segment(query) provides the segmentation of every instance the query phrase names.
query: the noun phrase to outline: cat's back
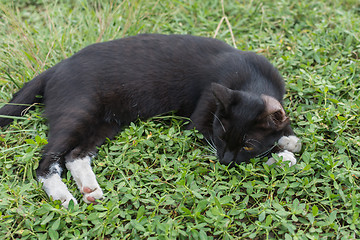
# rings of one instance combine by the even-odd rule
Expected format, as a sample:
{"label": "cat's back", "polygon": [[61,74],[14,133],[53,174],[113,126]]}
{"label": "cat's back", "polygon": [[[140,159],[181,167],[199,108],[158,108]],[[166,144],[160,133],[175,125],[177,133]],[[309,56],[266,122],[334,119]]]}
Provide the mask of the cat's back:
{"label": "cat's back", "polygon": [[87,61],[100,59],[105,63],[109,61],[120,61],[124,63],[137,64],[148,61],[154,62],[159,61],[167,62],[171,60],[193,61],[197,60],[204,61],[210,57],[225,52],[235,51],[235,49],[220,40],[210,38],[188,35],[173,35],[151,34],[139,34],[139,35],[127,37],[110,41],[92,44],[86,47],[75,54],[69,59],[71,62],[87,58]]}
{"label": "cat's back", "polygon": [[[162,81],[173,79],[175,84],[177,79],[192,79],[192,76],[201,76],[205,78],[215,70],[214,66],[220,65],[221,58],[224,54],[238,51],[220,40],[210,38],[187,35],[138,34],[139,35],[127,37],[110,41],[93,44],[86,47],[73,55],[56,66],[58,74],[61,75],[61,81],[73,82],[78,81],[74,74],[88,77],[83,77],[84,81],[96,81],[97,83],[118,84],[126,80],[126,84],[133,82],[148,81],[156,79]],[[60,80],[56,78],[56,83]]]}

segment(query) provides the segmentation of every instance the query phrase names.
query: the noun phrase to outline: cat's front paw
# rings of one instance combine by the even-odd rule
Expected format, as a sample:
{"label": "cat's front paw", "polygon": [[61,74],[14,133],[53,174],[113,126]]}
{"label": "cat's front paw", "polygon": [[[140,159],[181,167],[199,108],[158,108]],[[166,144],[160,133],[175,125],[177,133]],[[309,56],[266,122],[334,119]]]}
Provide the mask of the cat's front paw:
{"label": "cat's front paw", "polygon": [[289,136],[284,136],[279,139],[278,143],[281,149],[286,150],[292,152],[299,152],[301,149],[301,142],[299,138],[293,135]]}
{"label": "cat's front paw", "polygon": [[[286,162],[288,162],[289,166],[290,167],[296,164],[297,162],[297,161],[293,153],[289,151],[285,150],[282,152],[278,153],[278,156],[283,158],[282,159],[283,163]],[[274,158],[270,158],[266,163],[267,165],[271,165],[277,162]]]}

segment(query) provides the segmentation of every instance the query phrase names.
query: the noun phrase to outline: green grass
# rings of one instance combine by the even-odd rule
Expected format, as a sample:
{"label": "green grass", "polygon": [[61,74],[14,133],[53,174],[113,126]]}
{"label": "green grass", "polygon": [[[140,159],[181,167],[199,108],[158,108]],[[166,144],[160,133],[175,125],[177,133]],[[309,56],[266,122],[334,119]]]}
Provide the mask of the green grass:
{"label": "green grass", "polygon": [[[236,239],[360,239],[360,233],[360,115],[360,3],[356,0],[338,1],[334,0],[274,1],[236,1],[224,0],[224,13],[220,1],[189,0],[185,1],[157,0],[119,1],[70,1],[31,0],[21,1],[0,0],[0,102],[5,103],[26,81],[89,44],[141,33],[184,33],[218,38],[231,44],[235,41],[237,48],[259,52],[276,65],[286,80],[287,90],[285,104],[295,131],[303,141],[303,149],[298,156],[299,162],[293,168],[264,165],[265,159],[256,159],[231,169],[219,165],[208,147],[201,142],[201,135],[195,131],[186,131],[182,126],[187,120],[170,116],[132,124],[111,141],[102,146],[92,164],[106,197],[101,204],[93,206],[83,203],[65,210],[58,202],[50,201],[37,182],[34,173],[41,155],[41,149],[46,143],[47,126],[39,107],[0,132],[0,238],[13,239]],[[64,179],[78,200],[82,198],[68,173]],[[224,15],[230,23],[223,21],[217,32],[218,25]]]}

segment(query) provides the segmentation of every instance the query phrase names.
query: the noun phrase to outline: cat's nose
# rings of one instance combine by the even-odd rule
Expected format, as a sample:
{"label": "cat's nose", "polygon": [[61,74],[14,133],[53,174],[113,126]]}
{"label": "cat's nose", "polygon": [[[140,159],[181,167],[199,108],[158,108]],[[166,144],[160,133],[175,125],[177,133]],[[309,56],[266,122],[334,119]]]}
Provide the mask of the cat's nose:
{"label": "cat's nose", "polygon": [[224,156],[219,160],[221,164],[226,165],[228,165],[232,163],[234,159],[234,154],[232,152],[228,151],[226,152],[225,152]]}

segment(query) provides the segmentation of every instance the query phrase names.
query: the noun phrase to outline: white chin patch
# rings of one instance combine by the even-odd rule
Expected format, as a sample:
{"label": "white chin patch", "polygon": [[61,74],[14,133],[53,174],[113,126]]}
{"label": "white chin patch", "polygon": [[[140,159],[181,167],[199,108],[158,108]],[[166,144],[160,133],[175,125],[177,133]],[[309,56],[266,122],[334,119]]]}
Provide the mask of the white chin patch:
{"label": "white chin patch", "polygon": [[[283,157],[282,158],[283,163],[288,162],[289,166],[290,167],[296,164],[297,162],[297,161],[293,153],[289,151],[285,150],[279,153],[278,154],[279,157]],[[277,162],[274,158],[270,158],[266,163],[267,165],[271,165]]]}
{"label": "white chin patch", "polygon": [[65,165],[66,167],[71,173],[80,191],[83,195],[83,198],[86,203],[96,203],[96,200],[103,198],[103,192],[98,183],[95,175],[92,169],[90,164],[91,160],[89,156],[86,157],[72,160],[68,160]]}
{"label": "white chin patch", "polygon": [[301,142],[299,138],[293,135],[291,136],[284,136],[279,139],[278,143],[281,149],[286,150],[292,152],[299,152],[301,149]]}
{"label": "white chin patch", "polygon": [[64,182],[62,182],[60,174],[56,173],[54,173],[44,177],[39,177],[39,181],[43,183],[43,188],[48,195],[49,196],[54,200],[60,200],[65,208],[68,208],[68,206],[71,200],[73,200],[74,204],[77,204],[77,201],[69,191],[67,187]]}

